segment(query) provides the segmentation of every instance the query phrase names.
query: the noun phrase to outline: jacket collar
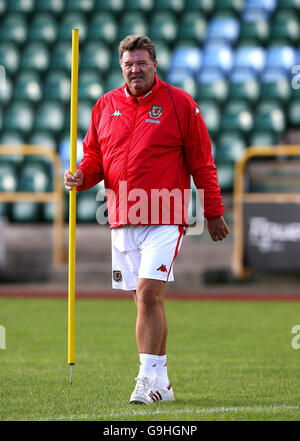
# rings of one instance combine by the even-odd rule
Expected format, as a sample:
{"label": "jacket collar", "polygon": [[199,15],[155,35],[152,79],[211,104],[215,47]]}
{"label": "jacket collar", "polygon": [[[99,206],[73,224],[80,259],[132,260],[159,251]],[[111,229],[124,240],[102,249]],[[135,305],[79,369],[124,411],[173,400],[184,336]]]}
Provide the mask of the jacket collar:
{"label": "jacket collar", "polygon": [[126,102],[135,101],[139,102],[141,104],[151,99],[161,85],[161,81],[159,79],[157,75],[155,75],[155,80],[154,84],[151,89],[147,91],[144,95],[137,97],[131,94],[128,88],[127,84],[123,85],[122,87],[124,94],[124,95]]}

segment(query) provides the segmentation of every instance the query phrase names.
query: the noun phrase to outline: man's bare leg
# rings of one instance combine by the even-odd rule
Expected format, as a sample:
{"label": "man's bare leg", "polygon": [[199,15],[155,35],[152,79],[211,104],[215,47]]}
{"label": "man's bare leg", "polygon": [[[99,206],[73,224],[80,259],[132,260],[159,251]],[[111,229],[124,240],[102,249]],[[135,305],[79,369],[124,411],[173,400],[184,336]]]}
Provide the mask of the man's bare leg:
{"label": "man's bare leg", "polygon": [[[160,318],[161,321],[162,319],[162,327],[161,342],[158,353],[155,355],[165,355],[166,353],[167,341],[168,332],[168,328],[164,305],[163,305],[159,314]],[[142,338],[143,340],[143,338],[140,334],[140,323],[137,322],[144,320],[143,319],[143,311],[141,315],[137,318],[136,335],[139,352],[141,352],[140,349],[138,341]],[[164,291],[163,293],[165,283],[166,282],[149,279],[138,279],[141,280],[152,282],[160,282],[159,285],[162,285],[160,289],[162,290],[162,293],[159,293],[160,296],[162,296],[162,300],[164,300]],[[137,295],[136,291],[132,291],[134,301],[138,309],[138,302]],[[143,284],[142,283],[143,287],[145,286],[144,282]],[[152,284],[149,285],[152,286]]]}
{"label": "man's bare leg", "polygon": [[167,324],[164,306],[164,292],[165,282],[163,281],[151,279],[139,279],[135,296],[137,307],[136,337],[139,353],[144,353],[160,355],[166,354]]}

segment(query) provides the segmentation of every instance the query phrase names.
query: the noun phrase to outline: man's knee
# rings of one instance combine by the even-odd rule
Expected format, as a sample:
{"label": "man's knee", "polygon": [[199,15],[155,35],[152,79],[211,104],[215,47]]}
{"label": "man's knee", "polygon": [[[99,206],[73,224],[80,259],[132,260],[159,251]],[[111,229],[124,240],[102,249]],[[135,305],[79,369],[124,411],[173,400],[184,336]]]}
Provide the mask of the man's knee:
{"label": "man's knee", "polygon": [[148,309],[152,309],[158,306],[163,304],[164,298],[164,288],[165,282],[155,280],[147,279],[142,279],[139,284],[136,292],[138,304],[138,306]]}

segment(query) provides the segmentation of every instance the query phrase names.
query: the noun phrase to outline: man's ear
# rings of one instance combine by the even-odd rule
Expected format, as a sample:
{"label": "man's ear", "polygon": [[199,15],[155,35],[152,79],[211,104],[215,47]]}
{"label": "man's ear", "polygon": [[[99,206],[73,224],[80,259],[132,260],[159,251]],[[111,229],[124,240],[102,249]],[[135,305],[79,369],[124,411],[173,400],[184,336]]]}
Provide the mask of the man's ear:
{"label": "man's ear", "polygon": [[155,70],[155,74],[157,71],[157,60],[155,60],[154,62]]}

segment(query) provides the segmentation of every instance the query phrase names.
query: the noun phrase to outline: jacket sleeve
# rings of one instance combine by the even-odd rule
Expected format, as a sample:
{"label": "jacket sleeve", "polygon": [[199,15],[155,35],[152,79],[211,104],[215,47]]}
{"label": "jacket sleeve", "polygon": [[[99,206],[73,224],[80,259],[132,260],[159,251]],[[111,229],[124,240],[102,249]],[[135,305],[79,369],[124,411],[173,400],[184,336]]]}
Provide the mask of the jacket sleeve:
{"label": "jacket sleeve", "polygon": [[103,180],[104,176],[103,170],[103,166],[101,148],[99,144],[98,139],[96,127],[97,104],[93,107],[90,126],[86,135],[83,141],[83,151],[84,155],[78,167],[80,169],[84,172],[84,180],[82,185],[77,187],[77,191],[87,190],[95,185],[99,182]]}
{"label": "jacket sleeve", "polygon": [[198,106],[190,96],[186,103],[185,110],[183,134],[184,142],[184,147],[187,163],[197,189],[204,189],[204,218],[209,219],[220,217],[224,211],[220,188],[218,184],[218,179],[216,167],[212,156],[210,139],[207,128]]}

